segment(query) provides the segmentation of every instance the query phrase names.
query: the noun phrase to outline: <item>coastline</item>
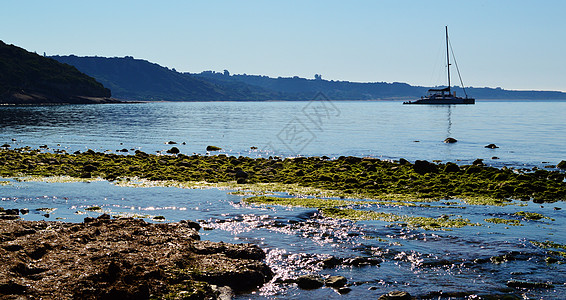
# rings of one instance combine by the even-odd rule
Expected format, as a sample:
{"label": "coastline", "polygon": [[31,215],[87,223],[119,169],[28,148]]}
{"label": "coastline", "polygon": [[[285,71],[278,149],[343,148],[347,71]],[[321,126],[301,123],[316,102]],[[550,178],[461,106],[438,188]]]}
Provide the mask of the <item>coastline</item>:
{"label": "coastline", "polygon": [[[412,163],[404,160],[394,162],[362,157],[340,157],[336,159],[317,157],[256,159],[221,155],[206,156],[177,154],[167,155],[152,155],[140,151],[122,155],[98,153],[91,150],[74,154],[54,153],[26,148],[0,151],[0,176],[17,181],[41,181],[54,182],[107,180],[117,185],[137,187],[162,186],[185,188],[223,188],[243,197],[240,204],[261,207],[303,207],[315,209],[319,215],[312,220],[318,222],[328,219],[357,221],[376,220],[411,229],[434,231],[495,226],[525,226],[534,222],[555,222],[547,216],[530,210],[486,218],[484,224],[477,224],[463,216],[448,214],[437,217],[403,215],[404,207],[417,207],[434,210],[444,206],[447,210],[459,208],[456,201],[462,201],[468,206],[501,207],[514,204],[519,210],[522,202],[549,203],[564,200],[564,170],[537,170],[527,171],[490,168],[478,163],[467,166],[416,161]],[[146,298],[149,289],[157,299],[191,294],[201,298],[215,298],[235,292],[247,293],[273,278],[275,284],[296,284],[301,288],[310,288],[303,281],[311,282],[319,286],[320,276],[282,278],[268,270],[264,252],[256,246],[201,241],[196,230],[201,226],[210,231],[215,225],[202,221],[161,222],[154,216],[155,224],[137,219],[106,215],[100,208],[90,207],[85,210],[101,213],[97,219],[89,217],[78,223],[14,220],[19,218],[12,207],[1,213],[0,230],[6,238],[0,250],[8,260],[0,272],[9,273],[8,279],[0,282],[0,290],[43,296],[59,292],[51,290],[35,291],[26,284],[31,280],[56,281],[63,277],[76,284],[66,289],[83,297],[95,293]],[[348,257],[333,256],[315,263],[347,268],[379,265],[384,260],[394,260],[395,253],[380,256]],[[64,267],[53,270],[58,259],[85,259],[94,263],[75,272],[91,274],[78,283],[74,274],[62,274]],[[166,252],[173,260],[161,265],[156,257],[142,263],[136,259]],[[142,241],[168,241],[142,246],[155,247],[146,251],[128,252],[137,248],[138,238]],[[254,277],[253,286],[241,287],[231,278]],[[530,241],[539,249],[563,247],[543,240]],[[513,256],[496,256],[475,263],[495,263],[513,258]],[[555,261],[564,262],[559,250],[555,255],[552,251],[539,253]],[[520,288],[543,283],[511,281],[506,285]],[[339,293],[347,293],[356,285],[343,283],[334,289]],[[31,257],[24,261],[19,257],[8,259],[17,254]],[[243,273],[228,269],[232,265],[239,266]],[[39,260],[29,256],[36,252],[43,255]],[[93,254],[80,252],[86,247],[92,250]],[[185,237],[181,242],[170,236]],[[210,259],[211,254],[218,255],[218,260]],[[59,298],[72,297],[56,293]],[[46,240],[55,236],[58,242]]]}

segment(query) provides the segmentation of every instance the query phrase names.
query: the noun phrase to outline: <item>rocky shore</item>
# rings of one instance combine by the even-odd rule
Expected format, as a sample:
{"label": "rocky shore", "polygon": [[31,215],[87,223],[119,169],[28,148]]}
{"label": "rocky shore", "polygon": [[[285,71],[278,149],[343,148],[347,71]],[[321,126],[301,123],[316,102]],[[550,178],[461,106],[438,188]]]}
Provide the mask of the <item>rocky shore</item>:
{"label": "rocky shore", "polygon": [[471,202],[490,204],[499,204],[513,200],[531,200],[542,203],[566,200],[566,187],[564,169],[566,163],[560,162],[555,170],[495,168],[487,166],[479,159],[471,165],[458,165],[454,163],[435,163],[419,160],[412,163],[404,159],[394,162],[374,158],[340,157],[333,159],[326,157],[302,157],[281,159],[277,157],[261,158],[238,157],[222,155],[206,156],[181,154],[176,147],[172,147],[165,156],[124,149],[118,150],[126,154],[99,153],[91,150],[69,154],[62,150],[52,153],[43,145],[39,151],[30,148],[10,149],[10,144],[4,144],[0,154],[0,177],[41,176],[68,176],[76,178],[98,178],[114,181],[126,181],[137,178],[157,182],[172,182],[181,183],[194,182],[248,184],[280,184],[280,191],[288,191],[291,185],[302,188],[316,189],[318,195],[320,191],[329,191],[333,195],[347,198],[414,201],[426,201],[456,198]]}
{"label": "rocky shore", "polygon": [[201,241],[198,234],[199,224],[191,221],[158,224],[148,223],[142,220],[127,218],[114,219],[104,214],[97,218],[87,218],[81,223],[11,220],[0,220],[0,293],[2,299],[79,299],[206,299],[229,298],[230,294],[251,291],[269,281],[273,275],[269,267],[262,261],[266,254],[258,247],[250,244],[233,244]]}

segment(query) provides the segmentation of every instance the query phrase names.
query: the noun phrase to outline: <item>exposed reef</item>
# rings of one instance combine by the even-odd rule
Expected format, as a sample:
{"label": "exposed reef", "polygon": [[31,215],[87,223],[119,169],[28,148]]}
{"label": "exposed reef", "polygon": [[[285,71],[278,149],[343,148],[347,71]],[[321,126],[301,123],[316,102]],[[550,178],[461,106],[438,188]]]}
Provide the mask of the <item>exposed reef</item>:
{"label": "exposed reef", "polygon": [[215,299],[226,293],[251,291],[269,281],[273,275],[269,267],[261,261],[266,255],[256,245],[219,243],[201,241],[198,234],[199,224],[188,220],[175,223],[154,224],[136,219],[111,219],[109,215],[102,215],[97,218],[86,218],[82,224],[39,221],[0,220],[0,293],[3,299],[21,299],[24,295],[28,299]]}
{"label": "exposed reef", "polygon": [[73,154],[55,153],[27,148],[9,150],[6,146],[0,153],[0,177],[40,176],[69,176],[75,178],[99,178],[109,180],[127,181],[134,178],[154,181],[184,183],[190,182],[234,184],[260,187],[268,185],[279,191],[300,187],[310,194],[363,199],[378,199],[382,201],[433,201],[441,199],[461,199],[470,204],[504,205],[513,200],[532,200],[538,203],[566,200],[565,172],[556,170],[515,170],[506,168],[500,169],[486,166],[482,164],[459,166],[453,163],[437,164],[419,160],[413,164],[405,160],[398,163],[374,158],[342,157],[335,159],[326,159],[318,157],[278,158],[255,158],[220,155],[208,156],[176,154],[170,155],[152,155],[137,150],[134,155],[107,154],[91,151]]}

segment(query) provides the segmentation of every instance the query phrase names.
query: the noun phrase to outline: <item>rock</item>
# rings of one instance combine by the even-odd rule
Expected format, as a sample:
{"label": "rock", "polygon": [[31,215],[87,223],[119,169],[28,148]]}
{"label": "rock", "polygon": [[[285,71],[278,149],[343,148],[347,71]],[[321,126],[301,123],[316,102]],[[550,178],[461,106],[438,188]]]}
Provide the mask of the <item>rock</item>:
{"label": "rock", "polygon": [[337,292],[342,295],[349,293],[352,289],[348,287],[342,287],[338,289]]}
{"label": "rock", "polygon": [[427,173],[433,173],[437,172],[438,168],[436,164],[428,162],[429,161],[423,160],[416,160],[413,166],[414,171],[419,174],[423,175]]}
{"label": "rock", "polygon": [[83,171],[88,172],[98,171],[97,170],[99,169],[96,166],[92,165],[88,164],[90,165],[86,165],[83,167]]}
{"label": "rock", "polygon": [[494,156],[490,159],[494,160],[501,159],[499,157],[495,156]]}
{"label": "rock", "polygon": [[323,268],[330,268],[335,267],[341,264],[341,260],[340,260],[335,257],[329,257],[331,258],[324,259],[322,262]]}
{"label": "rock", "polygon": [[299,288],[309,290],[313,289],[317,289],[323,286],[324,282],[320,276],[316,275],[303,275],[298,277],[295,281],[299,287]]}
{"label": "rock", "polygon": [[112,217],[108,214],[105,213],[96,218],[98,220],[110,220],[111,218]]}
{"label": "rock", "polygon": [[445,167],[444,171],[448,173],[454,172],[458,172],[460,171],[460,167],[458,165],[454,163],[448,162]]}
{"label": "rock", "polygon": [[475,166],[484,166],[485,164],[483,163],[483,159],[476,159],[472,164]]}
{"label": "rock", "polygon": [[374,266],[379,265],[382,261],[382,260],[378,258],[366,257],[353,257],[355,258],[345,259],[343,263],[344,265],[357,266],[365,266],[369,265]]}
{"label": "rock", "polygon": [[19,209],[7,209],[4,211],[6,215],[17,215],[15,216],[19,215]]}
{"label": "rock", "polygon": [[445,139],[444,142],[445,143],[456,143],[457,141],[455,138],[449,137]]}
{"label": "rock", "polygon": [[190,228],[192,228],[198,231],[199,230],[201,229],[201,225],[197,222],[190,220],[181,220],[180,222],[181,224],[185,224]]}
{"label": "rock", "polygon": [[337,288],[345,286],[347,282],[347,280],[345,277],[341,276],[331,276],[325,280],[325,285],[331,287]]}
{"label": "rock", "polygon": [[237,169],[235,175],[236,178],[240,178],[247,179],[249,176],[249,174],[241,169]]}
{"label": "rock", "polygon": [[399,164],[402,165],[410,164],[410,162],[403,158],[400,158],[399,160]]}
{"label": "rock", "polygon": [[170,141],[165,144],[171,144],[169,145],[173,144],[177,144],[177,143],[173,141]]}
{"label": "rock", "polygon": [[97,219],[91,218],[91,222],[77,224],[61,222],[31,221],[0,221],[0,231],[3,237],[17,237],[17,240],[0,238],[0,299],[20,299],[22,294],[27,299],[39,299],[49,295],[48,299],[168,299],[172,294],[177,299],[218,299],[230,299],[233,294],[256,289],[270,280],[274,276],[271,270],[263,261],[265,254],[259,247],[249,244],[235,244],[200,241],[192,221],[173,223],[150,223],[134,218],[110,219],[105,216]]}
{"label": "rock", "polygon": [[217,299],[220,300],[231,300],[235,295],[232,289],[228,286],[219,286],[221,287],[212,286],[214,291],[215,289],[219,294]]}
{"label": "rock", "polygon": [[27,208],[22,208],[24,209],[20,209],[20,213],[23,215],[27,214],[29,213],[29,209]]}
{"label": "rock", "polygon": [[488,144],[490,145],[486,145],[485,148],[493,149],[500,148],[494,144]]}
{"label": "rock", "polygon": [[206,151],[218,151],[223,149],[220,147],[209,145],[208,147],[207,145]]}
{"label": "rock", "polygon": [[176,154],[180,153],[180,151],[177,147],[173,147],[165,152],[168,152],[166,153],[172,154]]}
{"label": "rock", "polygon": [[380,300],[412,300],[412,299],[411,295],[407,292],[399,291],[393,291],[386,294],[382,295],[377,299]]}
{"label": "rock", "polygon": [[566,169],[566,160],[563,160],[556,165],[558,169],[559,168],[562,169]]}

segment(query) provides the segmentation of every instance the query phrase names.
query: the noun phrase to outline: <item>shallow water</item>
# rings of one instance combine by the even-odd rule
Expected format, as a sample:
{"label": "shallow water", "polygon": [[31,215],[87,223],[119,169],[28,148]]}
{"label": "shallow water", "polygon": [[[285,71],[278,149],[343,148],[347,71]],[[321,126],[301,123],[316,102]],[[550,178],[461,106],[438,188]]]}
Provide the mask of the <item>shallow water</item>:
{"label": "shallow water", "polygon": [[[428,203],[431,207],[408,207],[367,205],[364,209],[414,216],[440,217],[444,215],[460,216],[480,225],[455,228],[450,231],[429,231],[381,221],[352,221],[323,218],[316,209],[279,207],[252,206],[241,203],[242,196],[230,194],[228,190],[161,187],[136,188],[120,186],[104,181],[66,183],[7,180],[9,184],[0,184],[0,206],[6,208],[29,208],[30,212],[22,217],[29,220],[59,220],[79,223],[86,216],[97,216],[103,212],[117,215],[141,217],[152,223],[155,216],[165,216],[166,222],[186,219],[197,220],[202,224],[201,238],[216,241],[257,243],[268,253],[267,261],[276,272],[275,281],[256,292],[237,297],[243,299],[283,298],[290,299],[318,298],[341,299],[375,298],[392,290],[405,290],[416,296],[433,299],[463,299],[463,294],[513,294],[529,299],[566,299],[566,268],[564,264],[546,262],[547,257],[557,257],[530,242],[547,240],[566,245],[565,203],[539,204],[521,201],[502,207],[468,205],[456,200]],[[392,159],[401,158],[469,162],[479,157],[496,166],[533,167],[555,164],[566,158],[565,124],[563,120],[566,102],[558,101],[479,101],[475,106],[404,106],[397,102],[291,102],[155,103],[146,104],[34,107],[0,107],[0,143],[8,143],[13,147],[47,145],[51,150],[62,149],[67,151],[137,149],[150,153],[169,149],[168,141],[175,141],[182,154],[204,153],[207,145],[223,146],[223,152],[232,155],[266,156],[325,155],[332,157],[343,155],[370,156]],[[348,295],[341,295],[329,288],[306,291],[277,281],[307,273],[345,276],[353,289]],[[370,257],[383,260],[378,266],[322,268],[320,261],[331,256],[339,258]],[[510,279],[553,284],[552,288],[515,289],[505,286]],[[512,214],[519,211],[538,212],[551,219],[525,220]],[[521,221],[522,227],[488,223],[484,219],[494,217]],[[455,144],[443,144],[443,140],[449,136],[460,140]],[[500,149],[484,149],[488,143],[496,143]],[[89,211],[84,209],[98,205],[103,211]]]}
{"label": "shallow water", "polygon": [[[301,299],[308,297],[348,298],[352,299],[376,297],[391,290],[405,290],[416,296],[440,299],[437,293],[498,294],[515,293],[537,299],[562,299],[566,297],[566,266],[557,263],[547,264],[545,259],[551,255],[544,250],[533,245],[531,241],[552,241],[566,245],[566,232],[565,203],[541,204],[521,202],[502,207],[468,205],[458,201],[428,203],[429,207],[405,207],[381,205],[370,205],[361,209],[416,216],[440,217],[444,215],[464,217],[479,225],[452,229],[452,231],[431,231],[409,228],[399,224],[380,221],[353,221],[324,218],[315,209],[248,205],[241,202],[242,196],[231,194],[227,190],[162,187],[137,188],[120,186],[104,181],[65,183],[21,182],[10,180],[9,184],[3,185],[1,206],[7,208],[29,208],[30,212],[22,218],[30,220],[59,220],[79,223],[86,215],[95,217],[104,212],[118,216],[135,216],[153,222],[152,217],[164,216],[167,222],[185,219],[198,220],[204,228],[200,232],[203,239],[230,242],[250,242],[260,245],[267,253],[267,261],[277,274],[275,280],[258,291],[237,297],[244,299],[282,298]],[[295,285],[282,284],[278,281],[310,273],[346,276],[353,290],[344,296],[329,288],[307,291],[298,289]],[[323,269],[320,261],[331,256],[339,258],[370,257],[382,260],[380,266],[345,266]],[[519,280],[554,284],[553,288],[521,290],[506,288],[508,280]],[[484,219],[493,217],[521,220],[522,227],[488,223]],[[519,211],[538,212],[549,218],[536,221],[522,219],[512,214]],[[98,205],[103,211],[92,212],[84,209]]]}

